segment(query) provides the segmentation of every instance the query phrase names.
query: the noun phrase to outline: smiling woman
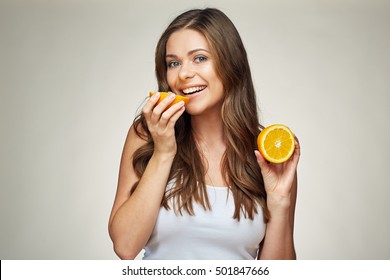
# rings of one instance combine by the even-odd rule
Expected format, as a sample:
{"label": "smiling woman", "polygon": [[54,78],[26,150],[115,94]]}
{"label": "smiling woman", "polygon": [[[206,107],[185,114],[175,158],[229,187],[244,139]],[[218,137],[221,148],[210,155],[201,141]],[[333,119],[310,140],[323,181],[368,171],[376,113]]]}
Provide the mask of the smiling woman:
{"label": "smiling woman", "polygon": [[[299,145],[297,141],[293,156],[281,165],[269,163],[258,153],[256,139],[262,127],[259,123],[255,93],[245,49],[236,28],[226,15],[218,9],[193,9],[180,15],[170,24],[162,35],[156,47],[156,74],[160,92],[174,92],[162,100],[159,93],[151,96],[129,130],[122,156],[117,192],[110,218],[109,229],[116,254],[123,259],[133,259],[145,248],[145,259],[295,259],[293,230],[297,183],[296,173],[299,157]],[[190,99],[188,104],[173,101],[180,96]]]}
{"label": "smiling woman", "polygon": [[221,110],[222,102],[224,95],[224,90],[222,82],[215,69],[215,65],[208,41],[202,33],[191,29],[183,29],[173,33],[168,40],[166,46],[167,80],[170,89],[177,94],[182,94],[188,96],[191,100],[190,104],[186,107],[186,112],[193,116],[197,115],[204,114],[208,111],[212,114]]}

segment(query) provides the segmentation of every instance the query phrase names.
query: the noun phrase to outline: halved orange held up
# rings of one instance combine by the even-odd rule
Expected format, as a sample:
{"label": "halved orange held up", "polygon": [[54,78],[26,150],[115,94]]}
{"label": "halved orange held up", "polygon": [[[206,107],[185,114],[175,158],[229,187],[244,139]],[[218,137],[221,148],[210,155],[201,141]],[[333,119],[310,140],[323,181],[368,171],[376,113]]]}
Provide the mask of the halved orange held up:
{"label": "halved orange held up", "polygon": [[[185,105],[184,103],[185,107],[188,103],[189,102],[189,98],[184,96],[176,95],[174,101],[169,105],[168,105],[167,109],[171,107],[173,105],[181,101],[184,101]],[[160,92],[160,97],[157,103],[158,104],[165,98],[171,94],[170,92]],[[156,93],[154,92],[149,92],[149,95],[150,97],[154,95]]]}
{"label": "halved orange held up", "polygon": [[274,124],[263,129],[260,133],[257,139],[258,148],[260,152],[267,161],[274,163],[281,163],[287,161],[291,157],[294,152],[295,146],[295,140],[293,132],[286,126],[281,124]]}

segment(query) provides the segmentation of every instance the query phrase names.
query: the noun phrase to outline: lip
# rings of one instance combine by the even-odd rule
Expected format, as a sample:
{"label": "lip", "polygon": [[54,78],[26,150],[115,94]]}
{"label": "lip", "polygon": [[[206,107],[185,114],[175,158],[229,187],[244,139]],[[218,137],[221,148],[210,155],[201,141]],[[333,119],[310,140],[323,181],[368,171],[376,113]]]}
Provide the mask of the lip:
{"label": "lip", "polygon": [[[207,85],[201,84],[190,84],[192,85],[188,85],[178,88],[180,95],[190,98],[190,99],[195,97],[203,93],[203,92],[207,87]],[[192,94],[186,94],[182,91],[184,90],[193,87],[205,87],[202,90]]]}

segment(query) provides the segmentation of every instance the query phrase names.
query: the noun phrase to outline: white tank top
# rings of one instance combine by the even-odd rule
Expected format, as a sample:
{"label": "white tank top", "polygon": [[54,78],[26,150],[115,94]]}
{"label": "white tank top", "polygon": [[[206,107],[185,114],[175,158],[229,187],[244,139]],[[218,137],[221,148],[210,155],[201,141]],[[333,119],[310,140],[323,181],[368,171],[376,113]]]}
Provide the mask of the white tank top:
{"label": "white tank top", "polygon": [[190,216],[185,210],[182,215],[176,215],[173,210],[167,210],[163,207],[161,207],[154,229],[150,238],[145,247],[145,251],[143,259],[154,259],[158,260],[169,259],[188,259],[192,260],[203,259],[224,259],[228,260],[239,259],[256,259],[259,244],[264,237],[266,226],[263,221],[263,214],[261,206],[258,204],[258,214],[255,215],[253,220],[247,219],[241,212],[240,221],[233,218],[235,208],[233,196],[230,190],[225,187],[219,187],[207,186],[207,193],[212,209],[210,210],[204,210],[201,205],[194,203],[194,208],[195,216]]}

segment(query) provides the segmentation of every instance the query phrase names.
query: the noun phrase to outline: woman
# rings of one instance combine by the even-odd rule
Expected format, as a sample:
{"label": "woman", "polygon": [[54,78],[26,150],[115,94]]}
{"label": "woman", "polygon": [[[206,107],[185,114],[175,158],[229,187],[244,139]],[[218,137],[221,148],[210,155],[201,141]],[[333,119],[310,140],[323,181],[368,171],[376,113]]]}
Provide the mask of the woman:
{"label": "woman", "polygon": [[[218,9],[188,10],[176,18],[163,33],[156,47],[156,72],[159,91],[171,91],[171,95],[158,104],[159,94],[150,97],[129,131],[125,144],[122,157],[117,192],[109,223],[109,230],[116,254],[123,259],[134,259],[145,247],[145,259],[296,259],[293,241],[293,230],[297,183],[296,172],[299,156],[298,141],[293,157],[284,164],[269,164],[256,149],[256,140],[262,126],[258,122],[256,98],[245,48],[235,27],[225,14]],[[182,101],[169,107],[174,98],[174,94],[188,96],[190,100],[186,107]]]}

